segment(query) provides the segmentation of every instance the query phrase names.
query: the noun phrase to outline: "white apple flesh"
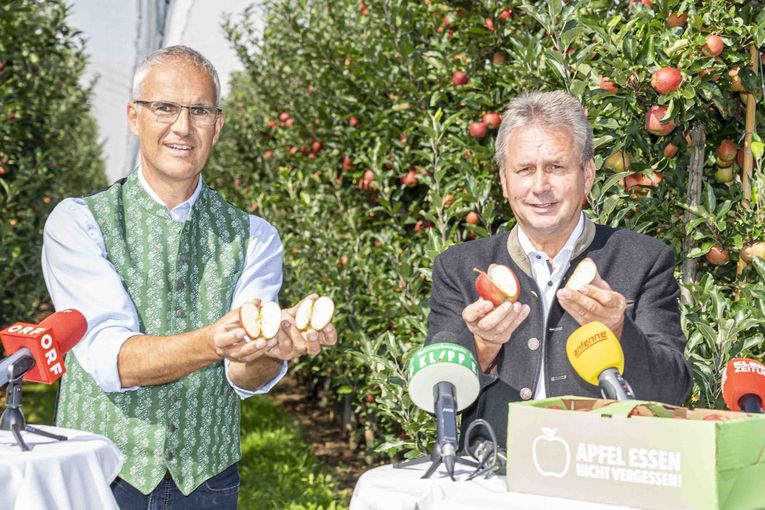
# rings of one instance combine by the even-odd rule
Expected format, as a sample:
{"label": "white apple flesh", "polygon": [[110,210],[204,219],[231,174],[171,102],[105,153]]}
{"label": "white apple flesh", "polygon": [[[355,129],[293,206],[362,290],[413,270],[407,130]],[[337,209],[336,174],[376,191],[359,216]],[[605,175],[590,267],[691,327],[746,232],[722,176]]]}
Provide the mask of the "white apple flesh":
{"label": "white apple flesh", "polygon": [[317,299],[305,298],[298,306],[296,312],[295,325],[298,330],[304,331],[309,328],[319,331],[328,325],[334,314],[335,305],[331,298],[326,296],[322,296]]}
{"label": "white apple flesh", "polygon": [[572,290],[578,291],[591,283],[597,274],[597,268],[593,260],[589,258],[584,258],[577,266],[568,281],[565,287]]}
{"label": "white apple flesh", "polygon": [[239,315],[240,321],[248,337],[251,339],[257,338],[260,333],[260,325],[259,316],[260,314],[257,306],[252,302],[246,302],[239,308]]}
{"label": "white apple flesh", "polygon": [[279,305],[275,302],[271,301],[261,305],[260,310],[260,322],[261,336],[267,340],[276,336],[279,330],[281,322],[281,311]]}
{"label": "white apple flesh", "polygon": [[492,264],[488,267],[487,275],[494,285],[506,296],[509,301],[514,302],[517,298],[519,294],[519,286],[515,273],[508,267],[501,264]]}
{"label": "white apple flesh", "polygon": [[313,304],[310,323],[312,329],[319,331],[328,325],[332,319],[334,314],[335,306],[331,298],[324,296],[320,296]]}

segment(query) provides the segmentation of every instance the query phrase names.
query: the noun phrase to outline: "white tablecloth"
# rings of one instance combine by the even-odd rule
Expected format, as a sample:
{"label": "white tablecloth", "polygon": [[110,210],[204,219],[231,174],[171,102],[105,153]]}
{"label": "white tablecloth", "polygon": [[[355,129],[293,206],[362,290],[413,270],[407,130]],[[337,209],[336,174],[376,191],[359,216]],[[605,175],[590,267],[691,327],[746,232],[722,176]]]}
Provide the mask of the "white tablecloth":
{"label": "white tablecloth", "polygon": [[458,464],[455,468],[456,483],[450,479],[442,466],[428,479],[420,479],[430,465],[429,463],[395,470],[391,465],[379,467],[366,472],[360,477],[354,489],[350,510],[486,510],[494,509],[535,510],[578,510],[625,509],[629,507],[614,506],[573,500],[511,492],[507,491],[504,477],[492,476],[487,479],[482,476],[470,481],[465,481],[472,469]]}
{"label": "white tablecloth", "polygon": [[41,429],[68,437],[68,441],[58,441],[23,431],[21,435],[31,450],[23,453],[9,431],[0,431],[0,510],[101,510],[118,509],[110,488],[110,483],[116,478],[123,464],[123,456],[116,446],[105,437],[85,432],[48,426],[36,426]]}

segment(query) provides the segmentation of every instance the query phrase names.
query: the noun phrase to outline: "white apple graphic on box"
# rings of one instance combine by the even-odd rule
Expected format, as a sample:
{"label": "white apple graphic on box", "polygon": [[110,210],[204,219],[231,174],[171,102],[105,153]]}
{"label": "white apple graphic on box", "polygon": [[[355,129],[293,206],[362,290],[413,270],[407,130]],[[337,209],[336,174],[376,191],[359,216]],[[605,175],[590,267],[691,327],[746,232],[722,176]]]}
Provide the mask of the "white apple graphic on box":
{"label": "white apple graphic on box", "polygon": [[[568,471],[570,463],[571,457],[569,445],[561,438],[556,436],[557,429],[543,427],[542,430],[543,435],[537,436],[532,443],[532,459],[536,468],[540,475],[551,477],[562,478]],[[560,465],[556,459],[563,458],[566,460]],[[542,465],[547,468],[543,469]]]}

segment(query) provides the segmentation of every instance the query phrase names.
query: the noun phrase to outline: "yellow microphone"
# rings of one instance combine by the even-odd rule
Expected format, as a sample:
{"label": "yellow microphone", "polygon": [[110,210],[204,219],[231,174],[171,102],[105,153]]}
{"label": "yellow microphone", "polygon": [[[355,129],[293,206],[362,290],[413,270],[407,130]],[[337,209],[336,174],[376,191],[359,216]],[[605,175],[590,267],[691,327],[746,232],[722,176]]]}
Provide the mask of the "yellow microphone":
{"label": "yellow microphone", "polygon": [[635,399],[634,393],[628,382],[621,375],[624,370],[624,356],[620,343],[612,331],[602,323],[594,321],[577,328],[569,337],[566,346],[566,350],[569,361],[579,376],[589,383],[600,387],[602,396],[607,399],[618,400],[630,400]]}

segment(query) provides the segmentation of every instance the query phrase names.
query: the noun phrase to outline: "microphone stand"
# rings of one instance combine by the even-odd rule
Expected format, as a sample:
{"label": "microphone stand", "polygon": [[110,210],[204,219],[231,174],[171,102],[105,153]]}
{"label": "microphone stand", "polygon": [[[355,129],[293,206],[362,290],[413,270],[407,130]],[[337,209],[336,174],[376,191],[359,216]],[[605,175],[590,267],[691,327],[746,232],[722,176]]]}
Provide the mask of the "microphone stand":
{"label": "microphone stand", "polygon": [[22,380],[23,374],[17,374],[13,378],[13,364],[8,365],[8,382],[5,409],[0,417],[0,430],[6,430],[11,431],[17,443],[22,451],[30,451],[30,449],[21,436],[22,431],[65,442],[68,438],[64,436],[51,433],[29,425],[27,425],[21,409],[22,396]]}
{"label": "microphone stand", "polygon": [[[430,456],[424,456],[406,461],[398,462],[393,464],[394,469],[404,468],[425,463],[429,461],[433,462],[421,479],[427,479],[436,471],[440,464],[444,461],[444,457],[437,444],[432,447]],[[462,464],[473,467],[477,467],[479,463],[456,456],[454,459],[457,464]],[[454,463],[443,462],[451,479],[454,481]]]}

